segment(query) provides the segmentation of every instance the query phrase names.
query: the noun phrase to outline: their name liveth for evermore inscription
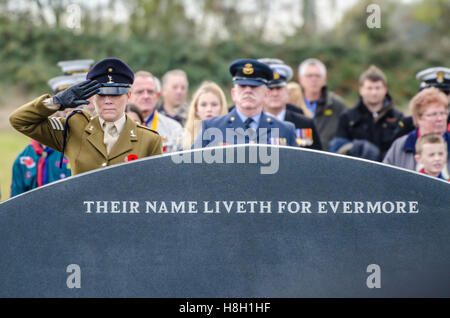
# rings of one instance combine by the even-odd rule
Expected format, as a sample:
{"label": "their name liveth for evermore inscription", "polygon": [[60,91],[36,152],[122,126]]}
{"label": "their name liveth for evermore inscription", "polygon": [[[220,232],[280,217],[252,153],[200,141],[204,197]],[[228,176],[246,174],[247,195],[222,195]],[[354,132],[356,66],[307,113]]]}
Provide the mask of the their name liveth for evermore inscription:
{"label": "their name liveth for evermore inscription", "polygon": [[419,214],[419,201],[146,201],[142,202],[138,201],[83,201],[83,213],[88,214],[203,214],[314,214],[339,214],[343,213],[350,214]]}

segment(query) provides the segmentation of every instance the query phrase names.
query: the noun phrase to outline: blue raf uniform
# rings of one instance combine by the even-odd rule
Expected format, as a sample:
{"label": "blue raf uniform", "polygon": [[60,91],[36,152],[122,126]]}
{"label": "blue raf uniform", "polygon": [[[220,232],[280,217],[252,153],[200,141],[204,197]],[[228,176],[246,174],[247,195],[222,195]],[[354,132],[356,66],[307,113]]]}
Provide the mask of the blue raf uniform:
{"label": "blue raf uniform", "polygon": [[[246,133],[245,125],[240,116],[236,108],[234,108],[229,114],[209,119],[202,122],[202,132],[206,132],[210,131],[209,128],[215,128],[220,130],[223,137],[221,140],[215,140],[214,130],[211,131],[212,138],[209,140],[206,133],[201,141],[201,147],[227,145],[247,143],[269,144],[291,146],[297,147],[295,131],[295,127],[290,123],[284,123],[262,112],[260,115],[258,126],[254,131],[259,132],[254,135],[250,133]],[[233,136],[227,140],[227,129],[231,129],[235,132]],[[194,148],[199,148],[200,140],[198,139],[194,144]],[[278,128],[278,134],[273,134],[271,130],[275,128]]]}
{"label": "blue raf uniform", "polygon": [[[192,148],[249,143],[252,144],[266,144],[292,146],[297,147],[295,130],[295,126],[292,123],[284,122],[265,114],[262,110],[261,104],[261,112],[251,118],[246,117],[236,106],[231,112],[226,115],[208,119],[202,122],[202,129]],[[252,59],[240,59],[231,64],[229,70],[233,78],[233,84],[244,86],[256,86],[267,85],[273,78],[273,73],[269,66],[265,64]]]}

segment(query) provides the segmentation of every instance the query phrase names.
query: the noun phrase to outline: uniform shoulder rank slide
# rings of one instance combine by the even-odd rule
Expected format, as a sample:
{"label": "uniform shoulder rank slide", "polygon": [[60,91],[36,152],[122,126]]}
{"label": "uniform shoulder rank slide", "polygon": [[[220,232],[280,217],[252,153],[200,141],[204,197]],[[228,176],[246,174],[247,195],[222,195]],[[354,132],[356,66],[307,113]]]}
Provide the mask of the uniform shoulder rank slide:
{"label": "uniform shoulder rank slide", "polygon": [[54,131],[55,130],[64,130],[64,126],[61,121],[61,118],[59,117],[50,117],[48,119]]}

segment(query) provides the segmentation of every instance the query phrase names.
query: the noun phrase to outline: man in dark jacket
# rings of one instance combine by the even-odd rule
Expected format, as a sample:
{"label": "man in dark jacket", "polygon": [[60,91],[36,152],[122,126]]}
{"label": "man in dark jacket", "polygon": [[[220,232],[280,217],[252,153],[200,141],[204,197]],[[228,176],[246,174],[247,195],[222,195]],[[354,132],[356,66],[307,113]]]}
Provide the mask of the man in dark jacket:
{"label": "man in dark jacket", "polygon": [[336,94],[328,90],[326,86],[327,76],[327,71],[325,65],[320,61],[313,58],[305,59],[299,66],[298,71],[298,79],[303,91],[304,99],[305,103],[308,108],[314,115],[314,122],[319,133],[323,149],[327,151],[330,140],[335,136],[340,114],[347,109],[344,100]]}
{"label": "man in dark jacket", "polygon": [[340,116],[338,128],[336,136],[330,143],[330,151],[341,153],[372,160],[381,161],[384,155],[391,145],[397,133],[401,128],[401,122],[403,114],[394,109],[393,102],[388,92],[386,75],[375,66],[372,66],[360,76],[359,83],[359,88],[360,98],[355,107],[345,112]]}

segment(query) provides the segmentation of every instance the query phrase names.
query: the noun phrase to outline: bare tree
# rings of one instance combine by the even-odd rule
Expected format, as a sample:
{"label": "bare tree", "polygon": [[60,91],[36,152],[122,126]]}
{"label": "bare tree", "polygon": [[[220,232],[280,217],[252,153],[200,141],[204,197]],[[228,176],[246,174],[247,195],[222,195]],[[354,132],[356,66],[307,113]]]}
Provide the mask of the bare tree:
{"label": "bare tree", "polygon": [[303,29],[306,34],[312,34],[316,33],[317,27],[316,5],[314,0],[303,0],[303,10],[302,10],[304,25],[303,24]]}

